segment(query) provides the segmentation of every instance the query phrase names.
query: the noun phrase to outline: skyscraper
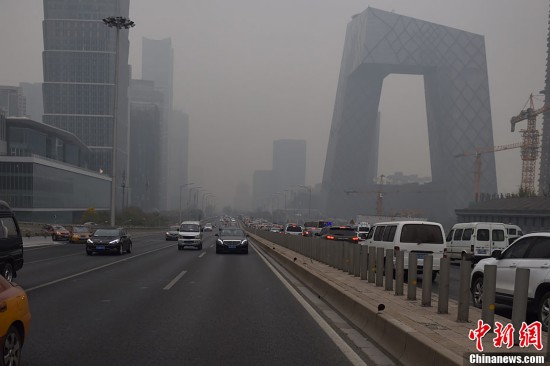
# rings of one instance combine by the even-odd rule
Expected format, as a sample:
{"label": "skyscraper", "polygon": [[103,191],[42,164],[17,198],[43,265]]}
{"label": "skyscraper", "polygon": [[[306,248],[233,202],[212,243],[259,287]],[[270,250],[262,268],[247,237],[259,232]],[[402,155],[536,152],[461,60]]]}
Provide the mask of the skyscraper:
{"label": "skyscraper", "polygon": [[[44,0],[44,19],[43,23],[44,41],[43,63],[44,75],[43,93],[44,103],[44,123],[72,132],[82,140],[91,150],[90,167],[94,170],[112,174],[112,159],[115,83],[118,85],[117,141],[117,181],[126,174],[128,155],[128,104],[127,91],[129,80],[128,52],[129,48],[128,31],[123,29],[119,33],[102,22],[103,18],[114,16],[129,17],[129,0],[79,0]],[[116,55],[116,35],[120,33],[119,46],[119,65],[117,79],[115,82]]]}
{"label": "skyscraper", "polygon": [[[346,191],[368,192],[377,175],[379,124],[384,122],[379,117],[379,104],[384,78],[391,74],[415,74],[424,76],[426,108],[432,178],[432,193],[444,192],[442,199],[433,199],[433,211],[426,213],[431,217],[436,216],[443,220],[454,221],[454,209],[467,206],[474,198],[474,180],[472,172],[472,161],[467,159],[455,159],[456,155],[475,148],[494,146],[484,36],[372,8],[352,17],[347,29],[323,179],[323,189],[326,209],[343,216],[360,213],[350,211]],[[494,154],[484,154],[482,158],[484,169],[480,184],[482,192],[495,193],[497,188]],[[425,202],[427,197],[419,195],[415,202]],[[395,146],[395,149],[406,149],[406,146]],[[441,214],[434,215],[436,208]]]}
{"label": "skyscraper", "polygon": [[306,140],[280,139],[282,140],[275,140],[273,146],[273,172],[274,192],[281,192],[292,187],[303,185],[305,184],[306,162]]}
{"label": "skyscraper", "polygon": [[[179,162],[174,159],[174,154],[169,154],[170,146],[174,146],[174,139],[183,139],[182,132],[177,126],[181,123],[185,124],[185,117],[181,121],[173,120],[174,116],[172,111],[173,95],[173,51],[170,38],[159,40],[150,39],[142,37],[142,79],[153,81],[156,89],[164,95],[164,102],[160,118],[160,158],[163,163],[160,168],[159,176],[160,184],[160,209],[176,209],[180,206],[178,202],[179,196],[179,187],[187,182],[187,175],[176,174],[169,168],[176,164],[181,163],[182,156],[178,156]],[[185,164],[185,173],[187,170],[187,164]],[[185,126],[181,127],[184,131]],[[178,169],[179,172],[184,169]]]}

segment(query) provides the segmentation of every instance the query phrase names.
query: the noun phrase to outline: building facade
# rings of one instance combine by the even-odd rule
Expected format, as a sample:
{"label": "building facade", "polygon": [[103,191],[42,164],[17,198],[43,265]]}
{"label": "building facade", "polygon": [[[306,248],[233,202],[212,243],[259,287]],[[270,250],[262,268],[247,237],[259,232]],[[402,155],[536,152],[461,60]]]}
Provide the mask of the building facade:
{"label": "building facade", "polygon": [[0,86],[0,110],[2,110],[7,117],[18,117],[26,115],[26,99],[24,96],[20,87],[10,86]]}
{"label": "building facade", "polygon": [[90,150],[78,137],[66,131],[27,118],[12,117],[4,119],[5,126],[6,148],[0,155],[0,200],[7,201],[16,213],[20,221],[38,222],[69,223],[79,222],[84,212],[92,207],[99,211],[108,211],[110,204],[110,177],[87,169]]}
{"label": "building facade", "polygon": [[[442,199],[434,200],[433,208],[426,216],[454,221],[454,208],[466,206],[474,197],[473,157],[456,159],[457,155],[476,148],[493,146],[493,136],[484,37],[464,31],[371,8],[354,16],[347,27],[345,42],[323,177],[323,192],[325,210],[339,216],[352,216],[356,214],[375,211],[372,201],[367,195],[356,194],[352,207],[346,204],[346,191],[366,192],[373,191],[373,186],[377,180],[378,168],[379,124],[384,122],[379,117],[379,104],[384,78],[391,74],[409,74],[422,75],[424,79],[426,107],[432,180],[431,189],[438,193],[445,191]],[[482,154],[483,173],[480,183],[480,192],[497,192],[494,154]],[[417,200],[426,200],[427,195],[422,195]]]}
{"label": "building facade", "polygon": [[137,80],[131,80],[129,91],[130,111],[130,154],[129,165],[128,186],[125,190],[125,199],[126,205],[139,207],[144,211],[148,212],[160,208],[160,168],[161,164],[160,155],[160,122],[164,97],[160,91],[156,90],[153,81]]}
{"label": "building facade", "polygon": [[[91,169],[112,175],[113,126],[116,120],[117,136],[117,164],[116,180],[121,181],[128,164],[128,103],[127,92],[129,81],[128,49],[129,51],[128,30],[123,29],[118,31],[105,25],[101,19],[112,16],[129,17],[129,0],[84,0],[76,2],[71,0],[44,0],[44,19],[43,24],[44,40],[43,63],[44,76],[43,91],[44,123],[69,131],[79,137],[91,150],[90,163]],[[114,103],[114,92],[118,88],[116,109]],[[117,195],[122,194],[120,185],[117,184]]]}

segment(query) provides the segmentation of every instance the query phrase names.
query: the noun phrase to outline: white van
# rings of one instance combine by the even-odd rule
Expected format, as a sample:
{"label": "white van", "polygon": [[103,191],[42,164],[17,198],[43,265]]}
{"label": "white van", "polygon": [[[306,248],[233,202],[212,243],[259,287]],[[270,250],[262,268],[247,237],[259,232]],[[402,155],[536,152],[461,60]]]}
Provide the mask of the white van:
{"label": "white van", "polygon": [[490,257],[494,250],[504,250],[510,244],[506,226],[502,223],[482,222],[470,222],[468,223],[458,223],[453,226],[446,238],[449,255],[451,259],[461,259],[471,257],[474,263],[484,258]]}
{"label": "white van", "polygon": [[178,239],[178,250],[183,250],[186,246],[190,246],[194,247],[199,250],[203,249],[202,248],[202,229],[201,225],[199,221],[185,221],[181,223],[179,228]]}
{"label": "white van", "polygon": [[396,221],[376,223],[372,226],[368,234],[364,245],[379,247],[386,249],[400,250],[404,252],[405,263],[404,261],[405,272],[407,273],[408,269],[408,259],[409,253],[416,253],[418,260],[418,272],[422,274],[424,258],[428,255],[433,255],[433,267],[432,280],[434,280],[440,268],[440,260],[445,255],[446,249],[444,230],[440,223],[424,221]]}
{"label": "white van", "polygon": [[522,230],[519,226],[511,224],[505,224],[505,226],[507,230],[509,245],[513,242],[518,238],[524,235],[523,231]]}

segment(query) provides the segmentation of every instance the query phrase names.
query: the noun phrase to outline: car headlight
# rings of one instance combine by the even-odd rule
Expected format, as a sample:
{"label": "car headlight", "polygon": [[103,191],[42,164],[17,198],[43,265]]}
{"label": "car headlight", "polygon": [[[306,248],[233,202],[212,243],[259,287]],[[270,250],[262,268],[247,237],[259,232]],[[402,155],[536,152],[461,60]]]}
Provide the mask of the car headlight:
{"label": "car headlight", "polygon": [[248,241],[246,239],[242,241],[241,244],[242,245],[248,245]]}
{"label": "car headlight", "polygon": [[88,239],[87,242],[89,244],[93,244],[93,243],[92,239]]}
{"label": "car headlight", "polygon": [[118,239],[116,239],[112,241],[108,243],[110,244],[118,244],[120,240],[121,239],[116,238]]}
{"label": "car headlight", "polygon": [[166,232],[166,236],[169,236],[171,234],[168,232]]}
{"label": "car headlight", "polygon": [[222,240],[220,239],[218,239],[217,242],[218,244],[223,245],[224,244]]}

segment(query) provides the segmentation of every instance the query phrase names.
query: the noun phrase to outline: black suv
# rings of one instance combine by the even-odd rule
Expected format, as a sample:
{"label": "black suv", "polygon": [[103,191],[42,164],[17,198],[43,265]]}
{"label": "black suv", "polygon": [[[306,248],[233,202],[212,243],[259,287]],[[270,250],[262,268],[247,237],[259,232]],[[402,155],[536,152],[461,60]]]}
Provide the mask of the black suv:
{"label": "black suv", "polygon": [[121,255],[125,252],[131,253],[132,245],[131,237],[124,228],[100,228],[95,231],[86,244],[86,253],[91,256],[94,252],[98,253],[103,252],[114,252]]}
{"label": "black suv", "polygon": [[322,228],[322,229],[319,235],[320,237],[328,240],[341,241],[347,241],[357,243],[359,242],[359,238],[356,231],[353,227],[349,226],[330,226]]}
{"label": "black suv", "polygon": [[0,265],[1,275],[9,281],[12,281],[16,276],[17,271],[23,267],[23,242],[19,226],[13,212],[8,204],[4,201],[0,201]]}

